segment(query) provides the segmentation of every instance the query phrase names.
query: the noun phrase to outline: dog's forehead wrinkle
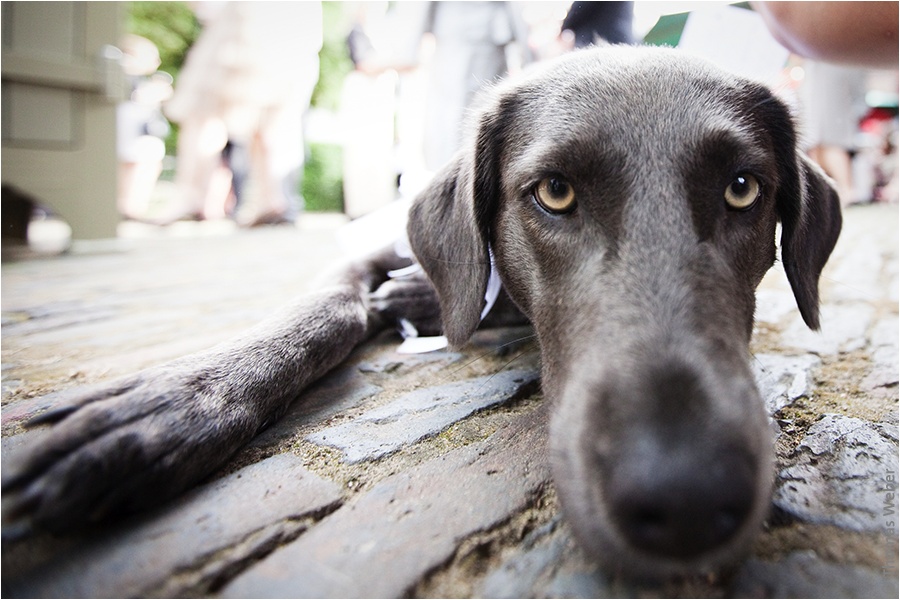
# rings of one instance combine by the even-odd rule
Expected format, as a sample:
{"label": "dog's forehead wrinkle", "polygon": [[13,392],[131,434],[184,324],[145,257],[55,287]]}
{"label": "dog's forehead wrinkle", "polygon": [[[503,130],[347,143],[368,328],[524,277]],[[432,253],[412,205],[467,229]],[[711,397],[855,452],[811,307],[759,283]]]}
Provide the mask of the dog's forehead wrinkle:
{"label": "dog's forehead wrinkle", "polygon": [[[607,118],[601,119],[613,126],[622,118],[653,119],[663,124],[668,116],[697,114],[709,111],[710,105],[718,103],[725,90],[733,89],[733,85],[723,80],[720,74],[712,74],[707,63],[692,61],[682,54],[655,50],[620,53],[607,49],[600,51],[580,52],[566,62],[558,63],[553,71],[539,69],[521,81],[512,80],[499,94],[498,105],[513,96],[535,114],[566,112],[571,116],[556,123],[583,123],[594,112],[601,111]],[[691,123],[689,119],[681,119],[681,124]],[[531,125],[540,126],[543,122],[537,121]],[[686,99],[682,102],[672,101],[679,98]]]}
{"label": "dog's forehead wrinkle", "polygon": [[[672,89],[659,90],[659,78],[650,76],[660,69],[682,68],[678,62],[656,65],[654,60],[647,64],[629,58],[624,63],[624,70],[616,70],[609,65],[618,65],[618,60],[586,62],[600,73],[578,68],[566,76],[542,74],[523,83],[526,93],[518,95],[515,113],[525,126],[506,127],[511,142],[505,150],[509,190],[530,185],[533,179],[549,171],[584,172],[599,161],[612,158],[609,162],[627,162],[629,156],[638,156],[619,171],[631,180],[645,180],[657,185],[668,183],[658,179],[658,173],[670,173],[672,161],[683,160],[684,149],[698,146],[705,140],[718,136],[741,141],[749,148],[752,136],[735,111],[734,85],[718,83],[704,71],[684,73],[685,77],[663,78],[662,86]],[[651,195],[662,195],[663,189],[650,190]],[[684,102],[673,102],[671,98],[685,98]],[[635,94],[635,89],[647,92]]]}

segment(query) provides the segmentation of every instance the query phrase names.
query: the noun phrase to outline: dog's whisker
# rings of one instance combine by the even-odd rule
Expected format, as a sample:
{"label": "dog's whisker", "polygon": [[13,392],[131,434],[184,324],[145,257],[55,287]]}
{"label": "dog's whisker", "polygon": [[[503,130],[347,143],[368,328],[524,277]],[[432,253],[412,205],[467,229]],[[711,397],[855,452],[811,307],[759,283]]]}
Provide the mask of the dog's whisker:
{"label": "dog's whisker", "polygon": [[[486,358],[504,348],[536,337],[536,334],[531,334],[504,343],[481,353],[454,368],[447,374],[437,378],[437,382],[440,384],[449,382],[456,375],[468,367]],[[526,353],[522,352],[501,367],[501,370],[506,367],[514,361]]]}
{"label": "dog's whisker", "polygon": [[495,353],[504,348],[536,337],[536,334],[531,334],[499,345],[492,349],[484,352],[478,355],[452,371],[449,375],[453,375],[473,364]]}
{"label": "dog's whisker", "polygon": [[751,352],[750,355],[753,361],[765,372],[766,370],[764,363],[759,359],[756,352]]}
{"label": "dog's whisker", "polygon": [[517,360],[524,356],[526,353],[525,351],[521,351],[512,358],[506,362],[489,377],[482,384],[479,388],[479,391],[487,385],[491,380],[502,372],[506,370],[507,367]]}
{"label": "dog's whisker", "polygon": [[[755,103],[750,106],[750,110],[752,111],[766,105],[776,103],[777,101],[776,97],[767,97]],[[779,91],[784,88],[780,86],[778,89]]]}
{"label": "dog's whisker", "polygon": [[820,279],[829,283],[843,287],[843,288],[857,293],[865,297],[865,300],[869,302],[875,302],[879,299],[877,297],[860,288],[832,278],[822,275]]}
{"label": "dog's whisker", "polygon": [[491,265],[491,260],[454,260],[446,259],[436,256],[430,255],[426,253],[420,253],[420,259],[424,259],[442,264],[462,266],[481,265]]}

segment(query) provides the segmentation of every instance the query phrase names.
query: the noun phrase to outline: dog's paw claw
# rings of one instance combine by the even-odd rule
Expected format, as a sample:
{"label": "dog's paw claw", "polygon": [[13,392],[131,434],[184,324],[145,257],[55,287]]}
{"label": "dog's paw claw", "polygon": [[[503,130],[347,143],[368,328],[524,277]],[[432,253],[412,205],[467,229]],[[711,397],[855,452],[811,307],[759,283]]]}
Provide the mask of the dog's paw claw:
{"label": "dog's paw claw", "polygon": [[32,428],[44,425],[56,423],[64,419],[79,409],[81,406],[62,406],[52,408],[30,418],[23,422],[22,426],[26,428]]}

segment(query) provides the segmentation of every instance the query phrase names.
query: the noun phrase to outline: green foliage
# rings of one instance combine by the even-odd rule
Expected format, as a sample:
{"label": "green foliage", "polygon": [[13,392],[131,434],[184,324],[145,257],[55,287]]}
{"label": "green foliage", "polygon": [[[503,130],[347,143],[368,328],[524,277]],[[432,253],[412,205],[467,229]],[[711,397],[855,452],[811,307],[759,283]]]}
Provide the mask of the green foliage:
{"label": "green foliage", "polygon": [[311,143],[304,168],[304,172],[301,189],[305,202],[305,210],[313,212],[343,212],[342,149],[340,145]]}
{"label": "green foliage", "polygon": [[320,108],[336,110],[339,105],[342,86],[345,76],[354,69],[350,58],[347,38],[349,31],[349,24],[345,11],[345,7],[342,2],[327,1],[322,3],[323,21],[323,46],[319,54],[320,66],[320,76],[312,96],[311,105]]}
{"label": "green foliage", "polygon": [[127,14],[126,31],[147,38],[157,46],[160,54],[161,64],[159,69],[176,77],[182,66],[189,48],[193,44],[200,32],[200,25],[186,2],[154,1],[136,1],[131,3]]}
{"label": "green foliage", "polygon": [[[170,73],[176,80],[190,48],[200,33],[200,25],[187,3],[168,1],[136,1],[130,3],[127,13],[126,31],[147,38],[157,46],[161,60],[160,70]],[[347,44],[349,24],[345,8],[342,2],[322,2],[323,16],[323,47],[320,53],[320,76],[311,101],[312,106],[333,110],[338,110],[344,77],[353,69]],[[342,148],[338,145],[310,143],[301,186],[306,210],[314,212],[343,212]],[[166,142],[167,154],[174,155],[177,142],[177,124],[173,123],[171,132]]]}
{"label": "green foliage", "polygon": [[[159,51],[161,63],[158,70],[171,74],[176,81],[189,49],[200,33],[200,25],[191,9],[186,2],[170,1],[135,1],[129,3],[126,20],[126,32],[144,37],[154,43]],[[165,141],[167,155],[173,155],[177,149],[178,125],[171,122],[171,130]]]}
{"label": "green foliage", "polygon": [[[311,106],[331,110],[338,110],[344,79],[353,69],[347,41],[350,25],[345,5],[341,2],[327,1],[322,3],[323,21],[323,46],[319,54],[320,64],[320,75],[311,99]],[[341,145],[310,143],[301,188],[306,204],[305,209],[312,212],[343,212],[343,153]]]}

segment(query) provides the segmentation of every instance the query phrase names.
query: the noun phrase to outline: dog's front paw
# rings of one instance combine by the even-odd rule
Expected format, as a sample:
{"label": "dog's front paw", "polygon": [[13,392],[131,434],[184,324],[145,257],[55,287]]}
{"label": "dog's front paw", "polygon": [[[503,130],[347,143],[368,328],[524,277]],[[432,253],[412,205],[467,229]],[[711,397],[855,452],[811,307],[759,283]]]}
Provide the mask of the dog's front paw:
{"label": "dog's front paw", "polygon": [[401,278],[390,279],[368,296],[369,305],[384,322],[397,323],[402,319],[412,324],[420,335],[437,335],[442,331],[440,308],[436,292],[424,273],[420,272]]}
{"label": "dog's front paw", "polygon": [[176,363],[152,369],[104,385],[74,390],[62,405],[34,418],[28,425],[51,424],[5,461],[2,482],[4,521],[16,530],[41,529],[59,533],[110,517],[145,509],[177,494],[213,471],[258,430],[259,418],[229,394],[225,381],[214,370]]}

